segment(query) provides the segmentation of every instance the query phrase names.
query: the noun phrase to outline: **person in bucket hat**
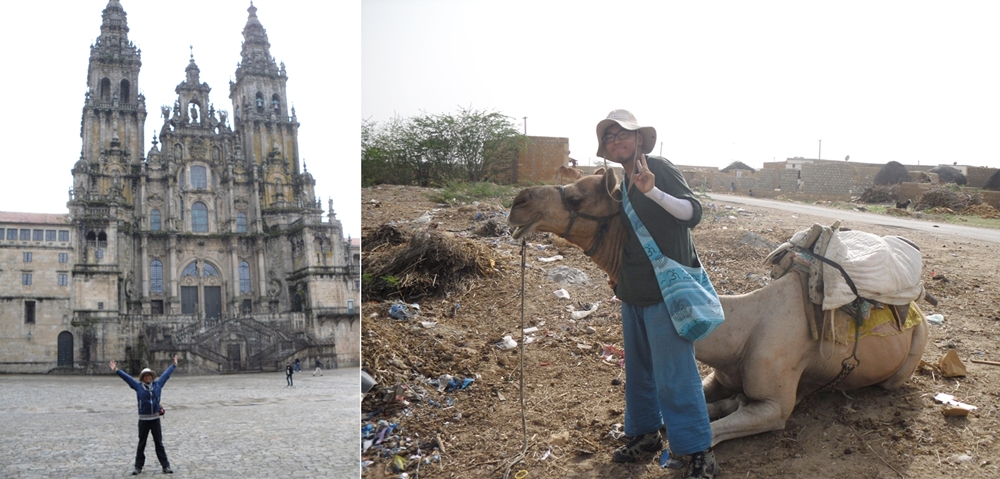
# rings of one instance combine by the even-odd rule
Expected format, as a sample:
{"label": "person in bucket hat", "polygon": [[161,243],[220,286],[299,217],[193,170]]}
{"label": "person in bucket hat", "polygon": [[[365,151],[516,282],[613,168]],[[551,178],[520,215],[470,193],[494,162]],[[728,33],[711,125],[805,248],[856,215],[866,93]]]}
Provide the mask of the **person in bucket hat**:
{"label": "person in bucket hat", "polygon": [[[646,454],[659,452],[663,446],[659,431],[664,428],[670,450],[663,452],[660,462],[663,467],[682,468],[686,464],[680,457],[689,456],[687,478],[713,478],[719,469],[712,450],[712,433],[700,376],[694,354],[694,344],[679,335],[668,312],[656,273],[628,215],[623,201],[622,216],[630,235],[624,244],[615,292],[621,301],[626,370],[625,407],[625,432],[632,440],[614,451],[613,462],[635,462]],[[690,231],[701,221],[702,207],[679,170],[668,159],[650,155],[657,138],[655,127],[641,125],[630,111],[614,110],[597,124],[596,132],[599,143],[597,155],[622,166],[625,175],[622,195],[627,195],[628,203],[663,255],[685,267],[701,268]]]}
{"label": "person in bucket hat", "polygon": [[173,474],[162,441],[162,432],[160,420],[161,411],[160,400],[162,388],[171,375],[177,364],[178,358],[175,354],[173,358],[173,364],[168,367],[162,376],[157,378],[154,370],[145,367],[140,373],[138,382],[119,368],[118,370],[115,360],[109,362],[109,367],[135,391],[137,396],[139,417],[138,426],[139,441],[132,475],[140,474],[144,465],[146,441],[150,432],[152,433],[157,458],[161,465],[164,474]]}

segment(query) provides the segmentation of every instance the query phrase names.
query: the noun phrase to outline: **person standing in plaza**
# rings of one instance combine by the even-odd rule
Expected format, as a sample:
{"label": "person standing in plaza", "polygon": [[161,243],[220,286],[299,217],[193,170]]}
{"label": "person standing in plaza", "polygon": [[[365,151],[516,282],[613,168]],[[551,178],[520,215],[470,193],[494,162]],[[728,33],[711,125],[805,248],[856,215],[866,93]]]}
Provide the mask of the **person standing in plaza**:
{"label": "person standing in plaza", "polygon": [[286,383],[287,383],[286,387],[292,387],[293,385],[293,378],[294,370],[291,364],[287,364],[285,372],[286,372]]}
{"label": "person standing in plaza", "polygon": [[[626,372],[625,407],[625,432],[632,440],[615,450],[612,459],[616,462],[636,462],[643,453],[658,453],[662,447],[659,431],[664,428],[673,457],[665,450],[659,460],[663,467],[681,468],[684,463],[676,456],[690,456],[687,479],[712,479],[719,470],[712,446],[712,433],[692,340],[675,322],[687,317],[687,311],[678,311],[675,305],[689,300],[688,291],[708,281],[696,252],[690,230],[701,221],[702,208],[679,170],[665,158],[649,155],[656,141],[656,130],[649,126],[640,126],[634,116],[626,110],[613,110],[596,128],[599,145],[597,155],[622,165],[624,172],[620,213],[628,231],[628,237],[623,247],[615,294],[621,300]],[[717,296],[710,284],[708,298],[718,304]],[[660,279],[664,270],[672,279]],[[716,311],[720,322],[722,310],[720,305]],[[686,272],[680,277],[673,274],[679,271]]]}
{"label": "person standing in plaza", "polygon": [[322,370],[322,365],[321,361],[319,357],[317,357],[315,363],[316,370],[313,372],[313,376],[316,376],[317,372],[321,377],[323,375]]}
{"label": "person standing in plaza", "polygon": [[130,386],[136,392],[139,418],[138,425],[138,432],[139,440],[132,475],[140,474],[145,462],[145,448],[148,435],[152,433],[157,458],[164,474],[173,474],[162,441],[162,432],[160,419],[162,409],[160,403],[162,389],[177,365],[178,358],[175,354],[173,358],[173,364],[169,366],[162,376],[155,378],[155,372],[148,368],[143,369],[137,381],[125,372],[118,369],[114,360],[109,362],[110,368]]}
{"label": "person standing in plaza", "polygon": [[299,358],[295,358],[294,363],[294,371],[296,372],[300,372],[301,370],[301,366]]}

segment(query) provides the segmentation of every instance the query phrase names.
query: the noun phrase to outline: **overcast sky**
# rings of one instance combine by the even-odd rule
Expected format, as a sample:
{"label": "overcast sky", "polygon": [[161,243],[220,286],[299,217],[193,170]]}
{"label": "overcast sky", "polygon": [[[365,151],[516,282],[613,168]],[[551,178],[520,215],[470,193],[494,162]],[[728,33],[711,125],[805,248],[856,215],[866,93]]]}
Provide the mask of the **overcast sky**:
{"label": "overcast sky", "polygon": [[[64,214],[72,181],[71,170],[81,153],[80,123],[85,94],[90,46],[100,34],[101,14],[108,0],[51,2],[12,2],[3,4],[7,26],[0,31],[0,40],[5,47],[4,104],[6,112],[0,120],[5,155],[0,176],[0,210]],[[360,78],[360,0],[330,2],[254,0],[258,17],[267,31],[272,57],[286,65],[288,98],[298,114],[300,155],[317,182],[316,191],[325,211],[330,196],[347,235],[360,237]],[[172,1],[120,0],[127,14],[130,40],[142,50],[139,90],[146,96],[145,153],[150,148],[153,135],[162,125],[160,105],[174,105],[176,85],[184,81],[192,45],[201,80],[212,88],[210,97],[216,108],[228,111],[231,125],[233,108],[228,98],[229,84],[241,59],[242,31],[248,17],[249,0]]]}
{"label": "overcast sky", "polygon": [[617,107],[631,110],[642,124],[655,126],[659,137],[654,149],[678,164],[723,167],[736,160],[758,167],[765,162],[799,156],[809,158],[821,158],[882,164],[894,160],[906,164],[960,164],[1000,167],[997,138],[1000,131],[999,2],[848,1],[834,2],[770,1],[558,2],[554,1],[362,0],[362,118],[381,122],[394,116],[455,112],[461,107],[499,111],[516,119],[519,129],[526,119],[528,135],[569,137],[570,155],[584,164],[597,159],[596,123]]}

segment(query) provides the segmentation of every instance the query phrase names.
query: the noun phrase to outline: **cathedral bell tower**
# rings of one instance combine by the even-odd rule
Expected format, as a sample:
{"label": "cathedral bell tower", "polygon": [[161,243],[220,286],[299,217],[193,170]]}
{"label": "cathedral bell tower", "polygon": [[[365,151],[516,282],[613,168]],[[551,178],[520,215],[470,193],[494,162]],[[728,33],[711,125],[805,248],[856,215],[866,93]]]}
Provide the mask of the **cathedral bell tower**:
{"label": "cathedral bell tower", "polygon": [[241,143],[248,165],[260,172],[261,176],[257,180],[263,183],[262,209],[296,207],[301,201],[298,175],[300,170],[297,137],[298,123],[292,107],[290,117],[286,88],[287,77],[284,64],[278,65],[270,54],[268,37],[256,14],[257,9],[250,3],[248,20],[243,31],[244,41],[242,45],[241,60],[235,73],[236,81],[230,83],[230,98],[233,104],[234,128],[241,136]]}
{"label": "cathedral bell tower", "polygon": [[138,91],[141,51],[129,40],[126,14],[118,0],[110,0],[103,11],[99,36],[91,47],[87,78],[87,90],[81,118],[82,154],[72,170],[74,179],[68,206],[78,240],[73,276],[76,294],[74,309],[80,314],[89,317],[100,317],[125,311],[125,297],[135,296],[135,283],[129,271],[132,265],[131,242],[127,234],[133,226],[136,195],[135,187],[142,162],[143,128],[146,116],[145,99]]}

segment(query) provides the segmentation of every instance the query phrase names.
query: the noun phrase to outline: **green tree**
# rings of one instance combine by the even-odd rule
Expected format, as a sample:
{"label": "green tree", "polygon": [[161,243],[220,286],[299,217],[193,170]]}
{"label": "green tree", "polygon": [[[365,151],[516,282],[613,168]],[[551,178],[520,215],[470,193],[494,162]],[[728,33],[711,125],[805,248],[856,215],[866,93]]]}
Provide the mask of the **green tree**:
{"label": "green tree", "polygon": [[362,124],[362,178],[365,185],[384,183],[431,185],[441,185],[451,181],[484,181],[509,182],[513,179],[511,174],[524,140],[512,118],[497,112],[463,109],[454,114],[423,114],[405,119],[396,117],[382,124],[365,120]]}

